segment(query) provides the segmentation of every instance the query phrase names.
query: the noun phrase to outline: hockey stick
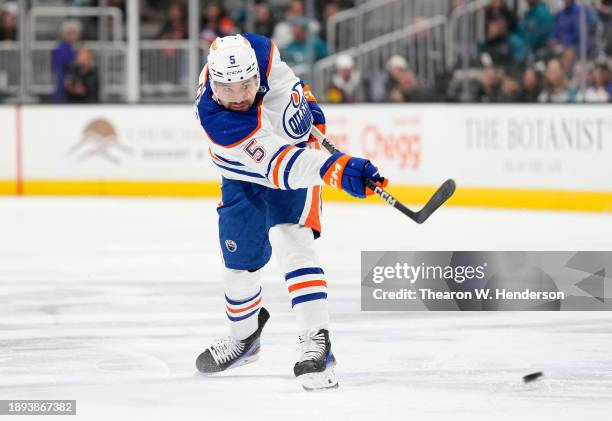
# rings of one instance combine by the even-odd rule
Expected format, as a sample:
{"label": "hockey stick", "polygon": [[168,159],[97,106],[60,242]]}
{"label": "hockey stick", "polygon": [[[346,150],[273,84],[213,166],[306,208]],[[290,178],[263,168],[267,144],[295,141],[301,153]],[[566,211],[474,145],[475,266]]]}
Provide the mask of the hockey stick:
{"label": "hockey stick", "polygon": [[[454,180],[448,179],[442,184],[424,206],[422,209],[416,212],[411,210],[405,206],[384,189],[371,180],[366,180],[366,186],[386,202],[410,218],[417,223],[421,224],[430,217],[433,212],[435,211],[451,197],[455,190],[456,186]],[[322,146],[332,154],[340,152],[321,132],[317,127],[312,126],[311,134],[320,142]]]}

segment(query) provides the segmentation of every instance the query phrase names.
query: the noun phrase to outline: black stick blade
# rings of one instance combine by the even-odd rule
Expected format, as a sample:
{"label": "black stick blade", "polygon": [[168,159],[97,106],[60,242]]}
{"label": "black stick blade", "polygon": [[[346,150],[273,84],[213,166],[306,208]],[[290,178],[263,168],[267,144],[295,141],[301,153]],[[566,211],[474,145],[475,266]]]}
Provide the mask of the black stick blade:
{"label": "black stick blade", "polygon": [[414,219],[417,223],[422,224],[426,220],[443,204],[452,196],[456,189],[456,184],[453,179],[448,179],[442,184],[430,199],[421,210],[416,213],[416,219]]}

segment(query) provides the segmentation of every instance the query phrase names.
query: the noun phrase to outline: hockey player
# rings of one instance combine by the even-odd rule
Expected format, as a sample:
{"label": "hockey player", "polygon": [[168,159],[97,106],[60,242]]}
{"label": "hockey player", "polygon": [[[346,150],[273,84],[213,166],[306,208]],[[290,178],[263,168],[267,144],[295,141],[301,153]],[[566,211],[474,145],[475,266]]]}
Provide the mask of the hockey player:
{"label": "hockey player", "polygon": [[261,269],[270,260],[272,249],[284,273],[291,304],[297,318],[301,354],[294,367],[294,373],[306,390],[338,387],[334,372],[335,359],[332,352],[328,329],[327,281],[314,247],[314,240],[320,236],[321,184],[325,183],[362,199],[372,192],[363,185],[367,178],[383,185],[387,183],[369,161],[339,153],[330,155],[322,151],[310,132],[313,124],[325,132],[325,118],[310,90],[281,59],[278,50],[270,39],[259,35],[244,34],[218,38],[211,44],[207,64],[201,72],[196,100],[196,114],[208,140],[210,157],[222,175],[222,200],[218,208],[219,220],[219,239],[224,264],[223,275],[227,316],[230,324],[230,335],[216,341],[197,358],[196,365],[200,372],[213,373],[249,363],[257,359],[260,346],[260,334],[270,314],[262,306]]}

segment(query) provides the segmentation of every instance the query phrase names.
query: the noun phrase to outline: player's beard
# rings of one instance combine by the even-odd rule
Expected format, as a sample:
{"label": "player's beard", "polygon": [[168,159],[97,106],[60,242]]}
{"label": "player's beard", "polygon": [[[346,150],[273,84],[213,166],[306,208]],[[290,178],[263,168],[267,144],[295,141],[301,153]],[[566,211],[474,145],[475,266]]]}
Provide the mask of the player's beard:
{"label": "player's beard", "polygon": [[233,111],[239,111],[243,112],[249,110],[252,104],[252,101],[248,100],[247,100],[237,103],[238,102],[233,102],[229,103],[229,107],[228,108]]}

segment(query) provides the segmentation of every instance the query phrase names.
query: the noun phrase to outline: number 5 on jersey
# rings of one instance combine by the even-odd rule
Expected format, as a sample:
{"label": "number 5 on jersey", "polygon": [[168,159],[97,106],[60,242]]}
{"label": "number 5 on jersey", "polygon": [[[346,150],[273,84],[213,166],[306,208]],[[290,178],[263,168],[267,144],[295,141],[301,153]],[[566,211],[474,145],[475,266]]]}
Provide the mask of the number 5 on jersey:
{"label": "number 5 on jersey", "polygon": [[255,162],[260,163],[266,155],[266,152],[264,148],[258,144],[258,143],[255,139],[251,139],[243,148],[243,149]]}

